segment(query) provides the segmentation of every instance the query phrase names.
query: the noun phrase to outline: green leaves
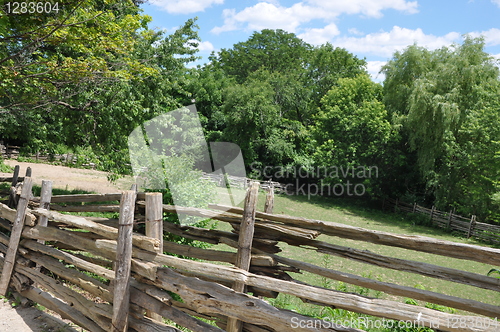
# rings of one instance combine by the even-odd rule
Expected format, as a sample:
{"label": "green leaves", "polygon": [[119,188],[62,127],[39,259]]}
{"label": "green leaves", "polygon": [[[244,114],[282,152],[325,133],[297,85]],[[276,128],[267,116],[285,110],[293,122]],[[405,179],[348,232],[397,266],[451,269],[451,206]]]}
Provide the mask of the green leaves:
{"label": "green leaves", "polygon": [[151,18],[142,14],[141,10],[131,1],[64,0],[58,5],[61,9],[58,14],[40,15],[37,19],[25,16],[1,16],[3,32],[0,39],[0,130],[3,139],[16,139],[24,146],[26,151],[36,152],[52,144],[63,144],[70,148],[87,147],[102,156],[101,168],[122,173],[127,173],[126,137],[137,125],[164,111],[176,108],[190,96],[185,89],[187,82],[185,64],[194,60],[198,40],[196,19],[189,20],[171,35],[147,29]]}
{"label": "green leaves", "polygon": [[386,78],[384,85],[384,100],[393,117],[394,121],[402,124],[402,134],[407,137],[412,150],[416,152],[419,171],[438,207],[443,208],[456,206],[461,214],[475,214],[483,220],[492,215],[492,195],[498,191],[498,185],[500,165],[496,156],[500,134],[498,130],[500,105],[498,96],[500,91],[499,70],[490,55],[484,52],[484,40],[466,37],[463,44],[431,51],[415,46],[411,46],[401,53],[396,53],[393,59],[383,68]]}
{"label": "green leaves", "polygon": [[[342,78],[338,80],[338,85],[330,90],[321,101],[322,105],[319,112],[314,118],[315,125],[312,130],[313,136],[319,146],[313,156],[317,167],[343,167],[374,166],[383,170],[390,160],[390,145],[397,140],[396,132],[389,121],[387,113],[381,99],[382,86],[371,81],[367,75],[360,75],[354,78]],[[372,183],[368,189],[374,192],[381,190]],[[371,179],[366,179],[365,182],[370,182]]]}
{"label": "green leaves", "polygon": [[143,29],[150,20],[149,17],[141,15],[139,9],[130,2],[112,0],[104,2],[87,0],[77,1],[66,0],[60,2],[60,10],[57,14],[37,15],[34,19],[28,15],[8,15],[1,18],[7,21],[2,36],[0,50],[1,79],[4,83],[0,95],[1,107],[10,111],[25,111],[33,108],[56,104],[71,97],[71,93],[62,88],[70,84],[79,85],[86,82],[107,82],[124,79],[129,79],[137,75],[154,73],[151,68],[138,59],[129,57],[129,53],[134,51],[140,35],[139,29]]}
{"label": "green leaves", "polygon": [[234,45],[232,49],[222,49],[218,55],[217,60],[222,69],[229,75],[234,76],[238,83],[243,83],[251,73],[263,68],[271,72],[279,72],[283,73],[292,71],[297,69],[303,67],[309,53],[311,46],[300,39],[292,33],[288,33],[280,29],[275,30],[265,29],[259,32],[254,32],[252,36],[245,42],[241,42]]}
{"label": "green leaves", "polygon": [[312,102],[317,108],[321,99],[332,87],[337,85],[340,78],[353,78],[361,74],[366,72],[365,68],[366,62],[353,55],[346,50],[339,47],[335,48],[329,43],[314,48],[310,53],[307,69],[307,84],[312,90]]}

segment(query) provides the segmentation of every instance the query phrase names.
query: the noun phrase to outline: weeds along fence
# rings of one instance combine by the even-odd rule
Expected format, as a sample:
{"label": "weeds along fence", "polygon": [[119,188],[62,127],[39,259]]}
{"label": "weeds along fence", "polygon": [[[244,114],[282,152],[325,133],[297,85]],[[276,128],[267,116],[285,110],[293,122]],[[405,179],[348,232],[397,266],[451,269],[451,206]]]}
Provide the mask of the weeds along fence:
{"label": "weeds along fence", "polygon": [[[0,202],[0,265],[1,271],[0,294],[4,295],[9,289],[60,314],[89,331],[180,331],[164,322],[163,318],[194,331],[364,331],[353,327],[332,324],[275,307],[258,297],[274,298],[281,292],[297,297],[306,302],[394,320],[415,322],[418,326],[437,327],[443,331],[497,331],[500,307],[486,303],[371,279],[280,256],[280,243],[303,247],[317,253],[327,254],[369,264],[445,280],[498,292],[500,288],[500,279],[436,265],[386,256],[371,252],[332,244],[317,239],[319,234],[367,242],[500,266],[500,249],[443,241],[425,237],[400,235],[376,231],[330,222],[273,214],[273,190],[269,191],[266,198],[266,212],[255,211],[259,184],[253,182],[248,189],[244,208],[211,205],[208,209],[163,205],[161,193],[138,193],[133,190],[119,194],[51,195],[51,182],[43,181],[40,197],[31,197],[32,178],[25,177],[15,210]],[[409,297],[470,312],[469,316],[458,315],[384,299],[376,299],[299,282],[292,277],[291,272],[305,272],[398,296]],[[163,213],[177,213],[208,218],[231,224],[233,232],[179,225],[163,221]],[[163,240],[164,233],[212,244],[223,243],[235,248],[236,252],[199,248]],[[83,217],[68,213],[85,211],[118,212],[118,218]],[[140,224],[145,224],[145,230],[140,234]]]}
{"label": "weeds along fence", "polygon": [[473,237],[485,241],[495,243],[500,243],[500,226],[479,222],[476,220],[476,216],[473,215],[469,218],[454,214],[452,210],[448,212],[439,211],[434,206],[430,209],[420,206],[415,203],[412,204],[392,199],[385,199],[383,203],[383,207],[389,209],[394,209],[394,211],[398,211],[421,214],[427,216],[432,224],[438,227],[463,234],[468,238]]}

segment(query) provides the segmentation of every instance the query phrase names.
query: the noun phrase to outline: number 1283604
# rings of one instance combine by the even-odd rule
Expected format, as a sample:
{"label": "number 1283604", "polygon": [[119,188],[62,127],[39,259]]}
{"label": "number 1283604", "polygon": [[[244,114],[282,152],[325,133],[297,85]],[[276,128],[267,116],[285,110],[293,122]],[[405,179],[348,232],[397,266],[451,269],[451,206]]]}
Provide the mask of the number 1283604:
{"label": "number 1283604", "polygon": [[46,13],[44,14],[54,13],[58,13],[60,9],[59,2],[8,2],[4,4],[4,9],[7,14],[39,14]]}

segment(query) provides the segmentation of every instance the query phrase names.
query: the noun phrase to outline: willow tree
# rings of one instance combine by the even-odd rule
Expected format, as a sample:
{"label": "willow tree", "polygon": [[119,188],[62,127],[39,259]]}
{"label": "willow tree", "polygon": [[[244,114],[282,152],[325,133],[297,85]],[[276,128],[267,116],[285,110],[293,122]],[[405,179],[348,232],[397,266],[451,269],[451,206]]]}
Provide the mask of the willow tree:
{"label": "willow tree", "polygon": [[414,45],[399,53],[383,68],[386,78],[384,85],[387,106],[402,126],[411,148],[417,154],[417,165],[437,205],[442,208],[455,206],[464,213],[476,213],[485,218],[490,214],[492,196],[498,189],[498,142],[500,138],[498,130],[499,118],[499,109],[498,97],[500,90],[499,69],[493,57],[484,51],[484,41],[466,36],[462,44],[431,51],[426,50]]}

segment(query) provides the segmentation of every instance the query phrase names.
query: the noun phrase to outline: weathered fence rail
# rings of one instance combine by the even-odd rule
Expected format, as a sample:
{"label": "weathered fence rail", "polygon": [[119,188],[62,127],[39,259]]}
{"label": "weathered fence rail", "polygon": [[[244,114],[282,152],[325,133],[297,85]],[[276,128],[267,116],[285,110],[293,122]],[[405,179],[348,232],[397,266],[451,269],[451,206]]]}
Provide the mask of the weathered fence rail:
{"label": "weathered fence rail", "polygon": [[260,183],[260,188],[264,190],[268,190],[271,188],[278,192],[286,192],[286,185],[281,183],[269,180],[265,181],[261,180],[256,180],[244,177],[240,177],[228,175],[220,174],[215,174],[203,173],[202,178],[209,180],[213,182],[217,185],[223,187],[230,185],[231,187],[248,188],[251,183],[256,182]]}
{"label": "weathered fence rail", "polygon": [[496,225],[478,222],[475,215],[473,215],[469,218],[458,215],[452,211],[446,212],[437,210],[434,207],[430,209],[420,206],[415,203],[412,204],[398,200],[390,199],[385,199],[382,206],[386,209],[392,209],[410,213],[416,213],[430,216],[429,217],[429,221],[435,226],[464,234],[468,238],[472,237],[494,243],[500,243],[500,225]]}
{"label": "weathered fence rail", "polygon": [[[164,322],[165,318],[193,331],[363,331],[352,327],[336,325],[325,327],[322,321],[271,306],[257,296],[275,297],[280,293],[288,294],[317,305],[328,306],[388,319],[414,322],[420,326],[437,327],[443,331],[498,331],[499,306],[431,291],[384,282],[323,267],[279,255],[281,243],[386,268],[414,273],[430,277],[499,292],[500,279],[476,273],[386,256],[367,251],[337,245],[316,239],[320,234],[464,259],[500,266],[500,249],[443,241],[426,237],[391,234],[336,223],[282,215],[272,214],[273,190],[267,190],[266,212],[255,211],[257,184],[248,189],[244,209],[213,205],[208,209],[161,205],[161,194],[130,191],[120,194],[51,196],[49,206],[46,198],[31,197],[26,186],[15,210],[0,202],[0,291],[5,292],[4,284],[21,295],[58,313],[90,331],[180,331]],[[301,271],[402,297],[408,297],[466,311],[478,316],[462,316],[391,300],[373,298],[320,287],[296,281],[291,273]],[[228,223],[233,227],[233,232],[187,226],[162,221],[162,213],[174,213],[205,217]],[[78,207],[102,206],[101,211],[115,211],[118,205],[119,219],[104,217],[83,217],[54,211],[68,203],[79,203]],[[193,247],[163,240],[163,233],[214,244],[222,243],[234,248],[237,252]],[[483,325],[452,324],[469,319],[477,322],[479,316]],[[291,325],[299,321],[312,322],[314,327]],[[45,181],[41,192],[49,192],[50,183]],[[447,217],[432,211],[443,220]],[[177,293],[182,302],[171,296]],[[24,201],[29,204],[24,210]]]}

